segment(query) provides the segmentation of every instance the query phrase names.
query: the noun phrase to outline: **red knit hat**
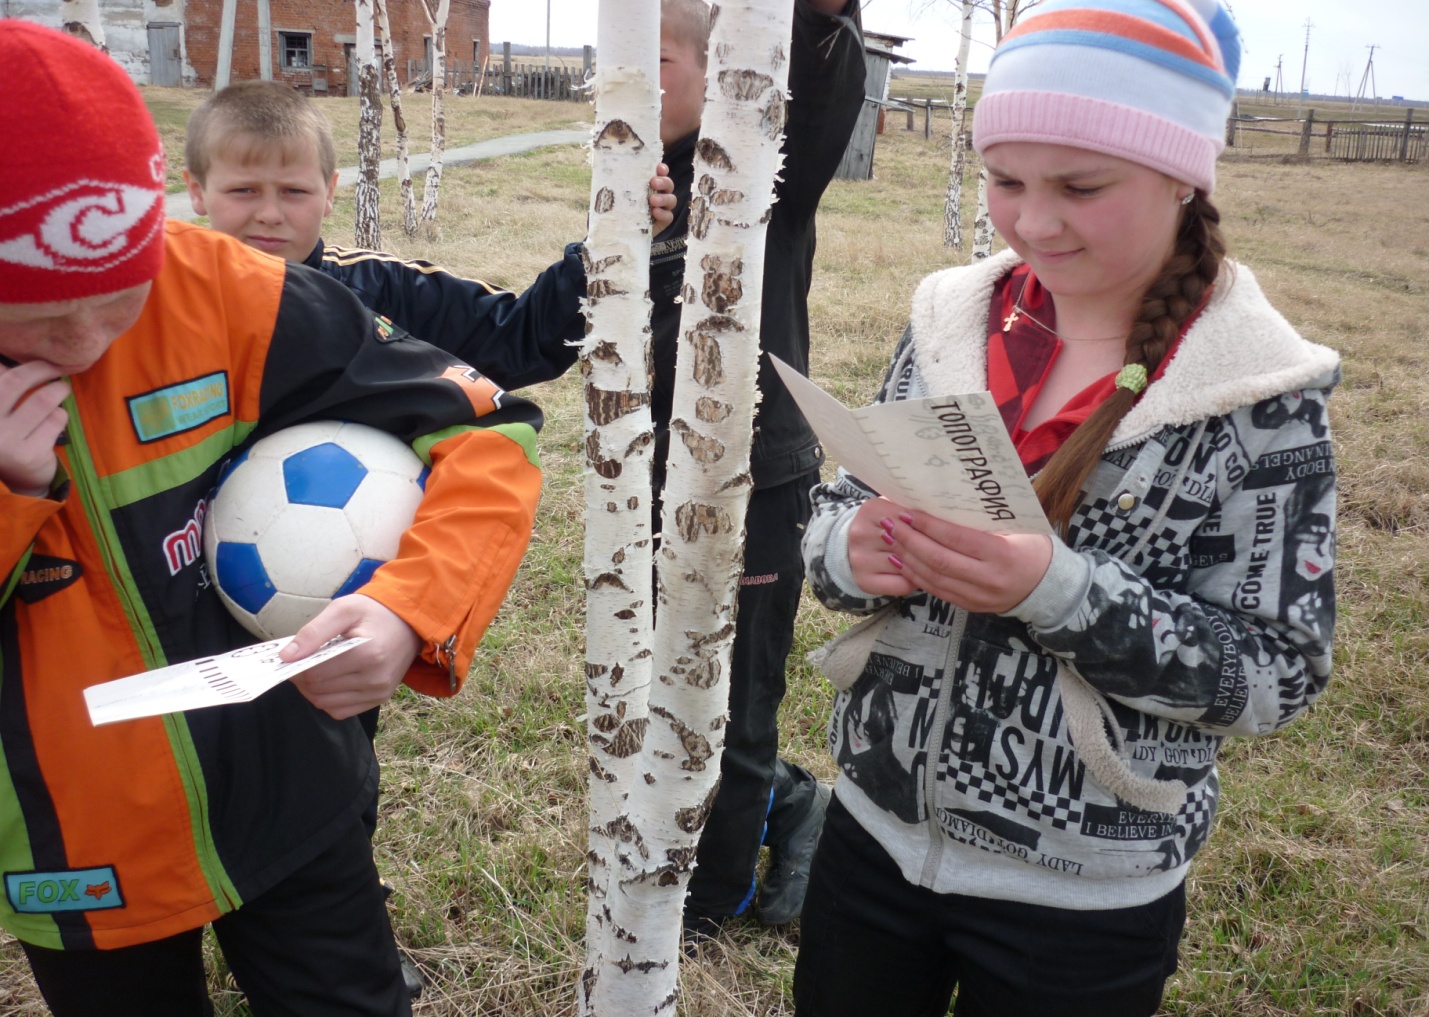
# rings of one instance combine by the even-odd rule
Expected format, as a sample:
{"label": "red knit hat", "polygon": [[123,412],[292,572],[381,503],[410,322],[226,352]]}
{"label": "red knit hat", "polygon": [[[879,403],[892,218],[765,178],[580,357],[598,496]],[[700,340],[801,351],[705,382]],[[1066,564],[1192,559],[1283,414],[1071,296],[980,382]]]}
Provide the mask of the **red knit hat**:
{"label": "red knit hat", "polygon": [[118,64],[94,47],[64,33],[14,18],[0,20],[0,62],[10,86],[0,109],[0,136],[8,140],[0,175],[0,303],[34,303],[67,300],[121,291],[155,278],[163,262],[164,158],[157,131],[138,91]]}

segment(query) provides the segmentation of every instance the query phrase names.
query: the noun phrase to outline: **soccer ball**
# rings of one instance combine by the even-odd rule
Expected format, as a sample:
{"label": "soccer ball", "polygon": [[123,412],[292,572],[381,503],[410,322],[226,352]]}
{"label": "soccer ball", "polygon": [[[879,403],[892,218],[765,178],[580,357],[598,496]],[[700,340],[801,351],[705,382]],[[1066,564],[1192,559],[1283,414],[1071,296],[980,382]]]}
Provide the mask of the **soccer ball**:
{"label": "soccer ball", "polygon": [[410,526],[423,495],[428,470],[418,456],[398,438],[368,426],[342,421],[317,421],[284,429],[258,441],[226,468],[209,507],[203,534],[206,562],[224,605],[248,631],[264,640],[293,635],[335,598],[355,591],[369,580],[379,566],[396,555],[401,534]]}

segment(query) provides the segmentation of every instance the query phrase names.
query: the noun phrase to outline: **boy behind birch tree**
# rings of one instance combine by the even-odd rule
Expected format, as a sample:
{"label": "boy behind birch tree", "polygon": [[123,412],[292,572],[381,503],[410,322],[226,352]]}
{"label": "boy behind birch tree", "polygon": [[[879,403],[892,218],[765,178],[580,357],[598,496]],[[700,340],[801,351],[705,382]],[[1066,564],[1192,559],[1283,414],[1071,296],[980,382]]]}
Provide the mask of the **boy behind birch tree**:
{"label": "boy behind birch tree", "polygon": [[[762,365],[751,467],[755,488],[748,506],[744,568],[731,666],[730,714],[721,766],[721,785],[702,836],[685,911],[686,935],[715,935],[726,919],[744,913],[754,899],[760,843],[770,846],[771,857],[756,912],[763,924],[780,925],[798,917],[828,794],[807,770],[778,759],[777,711],[785,692],[784,665],[790,649],[803,577],[798,541],[809,514],[808,491],[818,479],[824,452],[768,362]],[[809,358],[808,295],[812,272],[816,208],[841,159],[863,101],[865,66],[857,3],[852,0],[796,0],[790,63],[788,120],[783,148],[785,162],[768,228],[760,346],[806,372]],[[695,150],[704,102],[709,9],[701,0],[666,0],[662,5],[661,73],[662,103],[661,137],[677,200],[674,223],[655,237],[651,271],[652,322],[655,369],[652,404],[658,442],[654,482],[658,494],[663,485],[675,373],[675,356]]]}

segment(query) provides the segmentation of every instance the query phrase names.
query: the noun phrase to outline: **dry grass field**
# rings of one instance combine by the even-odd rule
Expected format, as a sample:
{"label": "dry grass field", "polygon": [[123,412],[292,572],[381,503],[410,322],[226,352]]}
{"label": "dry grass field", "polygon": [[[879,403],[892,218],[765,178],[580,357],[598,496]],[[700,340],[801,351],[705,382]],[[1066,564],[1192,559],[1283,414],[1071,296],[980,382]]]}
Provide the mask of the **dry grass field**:
{"label": "dry grass field", "polygon": [[[1183,1017],[1422,1017],[1429,1014],[1429,348],[1429,167],[1223,161],[1218,195],[1234,254],[1250,266],[1274,303],[1306,336],[1343,352],[1345,381],[1331,404],[1341,476],[1339,634],[1335,680],[1313,711],[1276,737],[1231,742],[1222,757],[1223,806],[1208,845],[1193,868],[1181,969],[1169,985],[1163,1013]],[[461,696],[444,702],[404,693],[385,712],[378,744],[385,774],[377,846],[381,871],[398,887],[392,910],[400,941],[427,976],[420,1017],[571,1017],[583,950],[584,748],[581,649],[582,443],[578,378],[571,376],[530,390],[548,413],[542,443],[547,486],[530,554]],[[923,274],[964,258],[941,247],[947,141],[926,142],[915,132],[892,130],[879,140],[873,182],[834,184],[824,201],[812,309],[814,378],[851,404],[870,397],[904,321],[911,291]],[[439,239],[409,243],[396,227],[395,185],[384,186],[387,246],[519,289],[583,232],[589,175],[584,151],[568,146],[446,171]],[[798,930],[773,931],[738,923],[683,971],[680,1012],[695,1017],[778,1017],[792,1012],[790,987]],[[801,658],[845,623],[805,599],[782,725],[787,754],[829,779],[822,729],[831,695]],[[483,99],[450,104],[451,144],[587,117],[580,105]],[[0,1016],[43,1014],[14,941],[0,945]],[[189,95],[150,92],[170,140]],[[216,973],[213,996],[223,1017],[248,1013]],[[331,220],[330,238],[351,242],[351,193]],[[355,108],[327,99],[329,112],[355,126]]]}

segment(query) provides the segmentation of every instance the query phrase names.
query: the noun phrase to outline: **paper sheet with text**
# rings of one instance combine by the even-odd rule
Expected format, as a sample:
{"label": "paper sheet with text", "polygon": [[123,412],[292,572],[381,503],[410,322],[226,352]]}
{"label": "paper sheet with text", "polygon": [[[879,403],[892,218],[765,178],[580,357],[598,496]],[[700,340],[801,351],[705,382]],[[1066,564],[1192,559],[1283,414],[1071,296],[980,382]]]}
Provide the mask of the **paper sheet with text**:
{"label": "paper sheet with text", "polygon": [[93,725],[252,700],[288,678],[367,641],[366,637],[334,639],[309,656],[287,664],[278,659],[278,652],[292,640],[290,636],[92,686],[83,690]]}
{"label": "paper sheet with text", "polygon": [[770,359],[828,453],[852,476],[894,502],[979,531],[1002,533],[1051,533],[1050,527],[990,392],[979,392],[891,402],[852,411],[772,354]]}

